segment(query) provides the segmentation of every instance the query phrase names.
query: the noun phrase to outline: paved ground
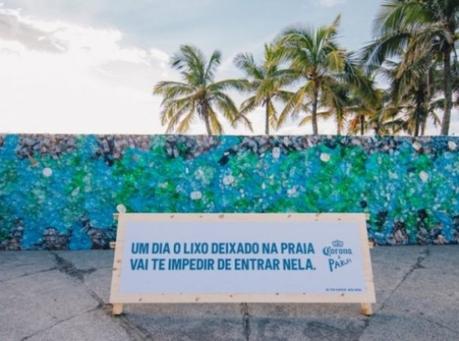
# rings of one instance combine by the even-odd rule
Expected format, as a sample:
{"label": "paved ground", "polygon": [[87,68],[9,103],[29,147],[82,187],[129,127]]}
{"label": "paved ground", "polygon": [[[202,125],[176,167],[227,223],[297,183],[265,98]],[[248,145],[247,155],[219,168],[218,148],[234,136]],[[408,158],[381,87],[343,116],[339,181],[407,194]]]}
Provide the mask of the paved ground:
{"label": "paved ground", "polygon": [[376,247],[372,252],[378,303],[375,307],[375,315],[369,318],[359,315],[359,305],[309,305],[305,304],[285,305],[264,304],[188,305],[127,305],[123,316],[116,318],[111,317],[109,307],[105,304],[108,300],[113,253],[109,251],[59,252],[0,252],[0,340],[67,340],[271,340],[459,340],[459,246],[454,246],[426,247]]}

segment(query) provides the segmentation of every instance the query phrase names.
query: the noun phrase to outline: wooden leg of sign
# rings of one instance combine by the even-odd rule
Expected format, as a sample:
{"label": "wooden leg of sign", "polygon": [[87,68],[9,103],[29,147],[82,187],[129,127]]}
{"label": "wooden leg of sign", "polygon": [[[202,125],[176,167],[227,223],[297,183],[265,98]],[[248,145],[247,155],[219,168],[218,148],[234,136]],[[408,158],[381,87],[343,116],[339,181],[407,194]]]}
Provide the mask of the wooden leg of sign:
{"label": "wooden leg of sign", "polygon": [[373,311],[372,304],[370,303],[361,303],[361,311],[360,309],[361,314],[368,316],[369,316],[373,315]]}
{"label": "wooden leg of sign", "polygon": [[112,315],[117,316],[122,314],[123,312],[123,304],[113,304],[112,311]]}

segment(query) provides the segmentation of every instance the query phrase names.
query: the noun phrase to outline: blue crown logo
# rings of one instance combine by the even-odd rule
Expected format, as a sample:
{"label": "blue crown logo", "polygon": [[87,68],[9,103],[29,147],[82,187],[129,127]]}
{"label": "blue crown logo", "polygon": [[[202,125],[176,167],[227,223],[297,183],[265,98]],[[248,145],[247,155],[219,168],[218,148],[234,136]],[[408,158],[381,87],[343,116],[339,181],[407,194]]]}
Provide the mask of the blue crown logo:
{"label": "blue crown logo", "polygon": [[343,247],[344,245],[343,241],[337,240],[336,240],[332,242],[332,246],[338,248]]}

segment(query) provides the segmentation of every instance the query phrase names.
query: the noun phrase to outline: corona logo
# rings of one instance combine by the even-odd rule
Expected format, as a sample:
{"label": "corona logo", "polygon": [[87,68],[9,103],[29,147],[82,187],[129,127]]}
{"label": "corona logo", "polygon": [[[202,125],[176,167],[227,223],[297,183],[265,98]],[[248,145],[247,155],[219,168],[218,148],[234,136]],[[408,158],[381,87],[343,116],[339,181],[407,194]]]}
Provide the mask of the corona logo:
{"label": "corona logo", "polygon": [[331,246],[327,246],[322,249],[324,256],[343,255],[351,255],[352,253],[352,249],[350,248],[344,248],[344,242],[340,240],[335,240],[331,242]]}
{"label": "corona logo", "polygon": [[332,246],[336,248],[339,248],[344,246],[344,245],[343,241],[339,240],[336,240],[332,242]]}

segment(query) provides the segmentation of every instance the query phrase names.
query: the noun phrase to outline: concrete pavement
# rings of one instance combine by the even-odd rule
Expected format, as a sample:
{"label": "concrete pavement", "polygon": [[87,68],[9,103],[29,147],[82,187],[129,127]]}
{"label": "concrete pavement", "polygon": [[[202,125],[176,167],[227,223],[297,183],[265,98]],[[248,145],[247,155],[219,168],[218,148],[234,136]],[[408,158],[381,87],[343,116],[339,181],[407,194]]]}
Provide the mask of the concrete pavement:
{"label": "concrete pavement", "polygon": [[108,302],[113,256],[113,251],[75,251],[55,252],[41,251],[19,252],[0,252],[0,341],[25,340],[67,340],[240,340],[459,340],[459,246],[405,246],[400,247],[377,247],[372,250],[373,267],[378,303],[374,306],[375,314],[371,317],[365,317],[359,314],[359,306],[350,304],[331,305],[323,304],[239,304],[125,305],[125,315],[116,318],[111,316]]}

